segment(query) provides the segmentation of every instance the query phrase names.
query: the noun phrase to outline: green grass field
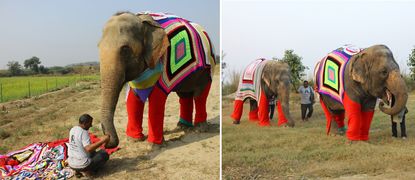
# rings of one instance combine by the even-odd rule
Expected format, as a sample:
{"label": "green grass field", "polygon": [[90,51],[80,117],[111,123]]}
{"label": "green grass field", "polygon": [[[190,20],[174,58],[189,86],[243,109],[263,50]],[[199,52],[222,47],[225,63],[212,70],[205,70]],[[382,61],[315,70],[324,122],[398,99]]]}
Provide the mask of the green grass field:
{"label": "green grass field", "polygon": [[[349,143],[345,136],[326,136],[325,131],[325,118],[319,102],[314,105],[314,114],[308,122],[301,122],[300,106],[298,102],[299,96],[293,93],[290,103],[290,111],[297,124],[294,128],[277,127],[275,121],[271,127],[259,127],[256,122],[250,122],[247,118],[249,103],[244,103],[244,112],[240,125],[233,125],[229,116],[233,109],[233,101],[225,98],[222,102],[223,109],[222,114],[222,137],[223,179],[318,179],[325,178],[356,179],[409,179],[415,179],[415,147],[415,126],[414,122],[415,116],[415,93],[411,92],[407,103],[409,111],[406,120],[406,125],[408,137],[406,140],[391,137],[391,126],[390,117],[383,113],[376,107],[375,115],[370,130],[370,140],[366,142]],[[400,127],[397,134],[400,135]]]}
{"label": "green grass field", "polygon": [[32,77],[34,76],[28,77],[29,76],[24,77],[20,77],[0,78],[0,102],[4,102],[30,97],[37,96],[47,92],[53,91],[65,87],[73,85],[77,82],[82,81],[99,80],[99,75],[89,75],[85,76],[77,75],[70,75],[66,76],[46,76]]}

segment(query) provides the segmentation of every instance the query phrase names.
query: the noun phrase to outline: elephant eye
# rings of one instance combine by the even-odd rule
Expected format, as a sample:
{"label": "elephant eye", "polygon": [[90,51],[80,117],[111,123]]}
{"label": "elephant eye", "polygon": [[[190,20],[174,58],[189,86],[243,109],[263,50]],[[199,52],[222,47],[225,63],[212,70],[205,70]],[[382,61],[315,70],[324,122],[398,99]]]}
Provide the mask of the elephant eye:
{"label": "elephant eye", "polygon": [[384,76],[387,76],[388,74],[387,70],[384,70],[380,73]]}

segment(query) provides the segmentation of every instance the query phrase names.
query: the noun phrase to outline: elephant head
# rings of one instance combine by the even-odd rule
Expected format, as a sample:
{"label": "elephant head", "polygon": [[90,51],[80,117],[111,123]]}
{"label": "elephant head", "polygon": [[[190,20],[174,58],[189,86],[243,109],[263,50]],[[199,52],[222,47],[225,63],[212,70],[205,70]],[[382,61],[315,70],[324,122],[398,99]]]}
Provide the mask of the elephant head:
{"label": "elephant head", "polygon": [[111,17],[104,27],[102,36],[98,46],[99,47],[100,63],[102,107],[101,111],[102,115],[102,127],[104,134],[110,134],[110,140],[106,147],[116,147],[119,142],[113,120],[114,114],[120,91],[125,83],[134,79],[147,68],[154,68],[156,64],[165,53],[169,43],[167,36],[164,30],[151,16],[146,14],[140,15],[136,15],[126,12],[118,13]]}
{"label": "elephant head", "polygon": [[289,109],[289,103],[290,85],[291,81],[290,74],[290,69],[288,64],[282,62],[276,61],[268,61],[264,66],[262,74],[262,81],[263,79],[262,86],[267,96],[276,95],[281,104],[283,112],[288,121],[288,125],[292,127],[296,124],[291,117]]}
{"label": "elephant head", "polygon": [[401,111],[405,107],[408,97],[407,89],[405,82],[400,73],[399,67],[394,58],[392,53],[389,48],[383,45],[376,45],[370,47],[355,55],[350,59],[349,64],[350,62],[348,73],[354,81],[359,84],[364,94],[374,97],[381,98],[388,103],[392,97],[395,101],[394,105],[390,108],[386,108],[383,103],[380,103],[379,107],[381,111],[389,115],[394,115]]}

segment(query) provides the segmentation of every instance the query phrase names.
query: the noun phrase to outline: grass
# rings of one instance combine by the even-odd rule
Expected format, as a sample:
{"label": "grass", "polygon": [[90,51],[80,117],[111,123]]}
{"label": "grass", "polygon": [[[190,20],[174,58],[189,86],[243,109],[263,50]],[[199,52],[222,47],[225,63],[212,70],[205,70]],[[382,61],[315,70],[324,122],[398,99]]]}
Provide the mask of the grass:
{"label": "grass", "polygon": [[67,76],[36,76],[16,77],[0,78],[0,102],[5,102],[18,99],[29,97],[37,96],[47,92],[56,90],[65,87],[73,85],[78,81],[99,80],[99,75],[90,75],[86,76],[74,75],[69,75]]}
{"label": "grass", "polygon": [[290,112],[296,123],[296,128],[284,128],[275,126],[267,127],[260,127],[254,122],[249,122],[247,115],[249,108],[249,103],[245,103],[243,116],[240,125],[233,125],[229,116],[233,109],[232,99],[223,99],[222,141],[223,173],[223,179],[251,179],[262,178],[266,179],[275,178],[287,179],[328,178],[349,177],[357,175],[362,176],[378,176],[386,174],[396,174],[401,178],[408,179],[407,175],[401,175],[415,168],[415,133],[414,128],[415,110],[415,93],[411,93],[408,102],[409,111],[406,120],[408,139],[404,140],[391,138],[391,127],[389,117],[377,109],[372,123],[369,141],[349,144],[344,136],[325,136],[325,118],[319,103],[314,105],[314,113],[309,122],[300,122],[300,107],[297,103],[299,98],[298,94],[293,94],[290,104]]}

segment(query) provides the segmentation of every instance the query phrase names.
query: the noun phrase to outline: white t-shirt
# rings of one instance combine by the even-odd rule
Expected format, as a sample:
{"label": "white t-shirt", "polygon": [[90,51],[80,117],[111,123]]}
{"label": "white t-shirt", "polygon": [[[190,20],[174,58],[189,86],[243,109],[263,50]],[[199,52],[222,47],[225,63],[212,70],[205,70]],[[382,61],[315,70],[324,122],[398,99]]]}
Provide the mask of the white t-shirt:
{"label": "white t-shirt", "polygon": [[306,89],[304,86],[300,86],[298,90],[298,91],[301,95],[301,104],[311,104],[310,97],[313,92],[312,88],[309,85]]}
{"label": "white t-shirt", "polygon": [[91,144],[90,138],[87,130],[85,130],[79,126],[74,126],[70,131],[69,135],[68,152],[68,163],[70,167],[80,169],[87,167],[90,163],[91,161],[89,155],[89,154],[85,149],[84,147],[90,144]]}

